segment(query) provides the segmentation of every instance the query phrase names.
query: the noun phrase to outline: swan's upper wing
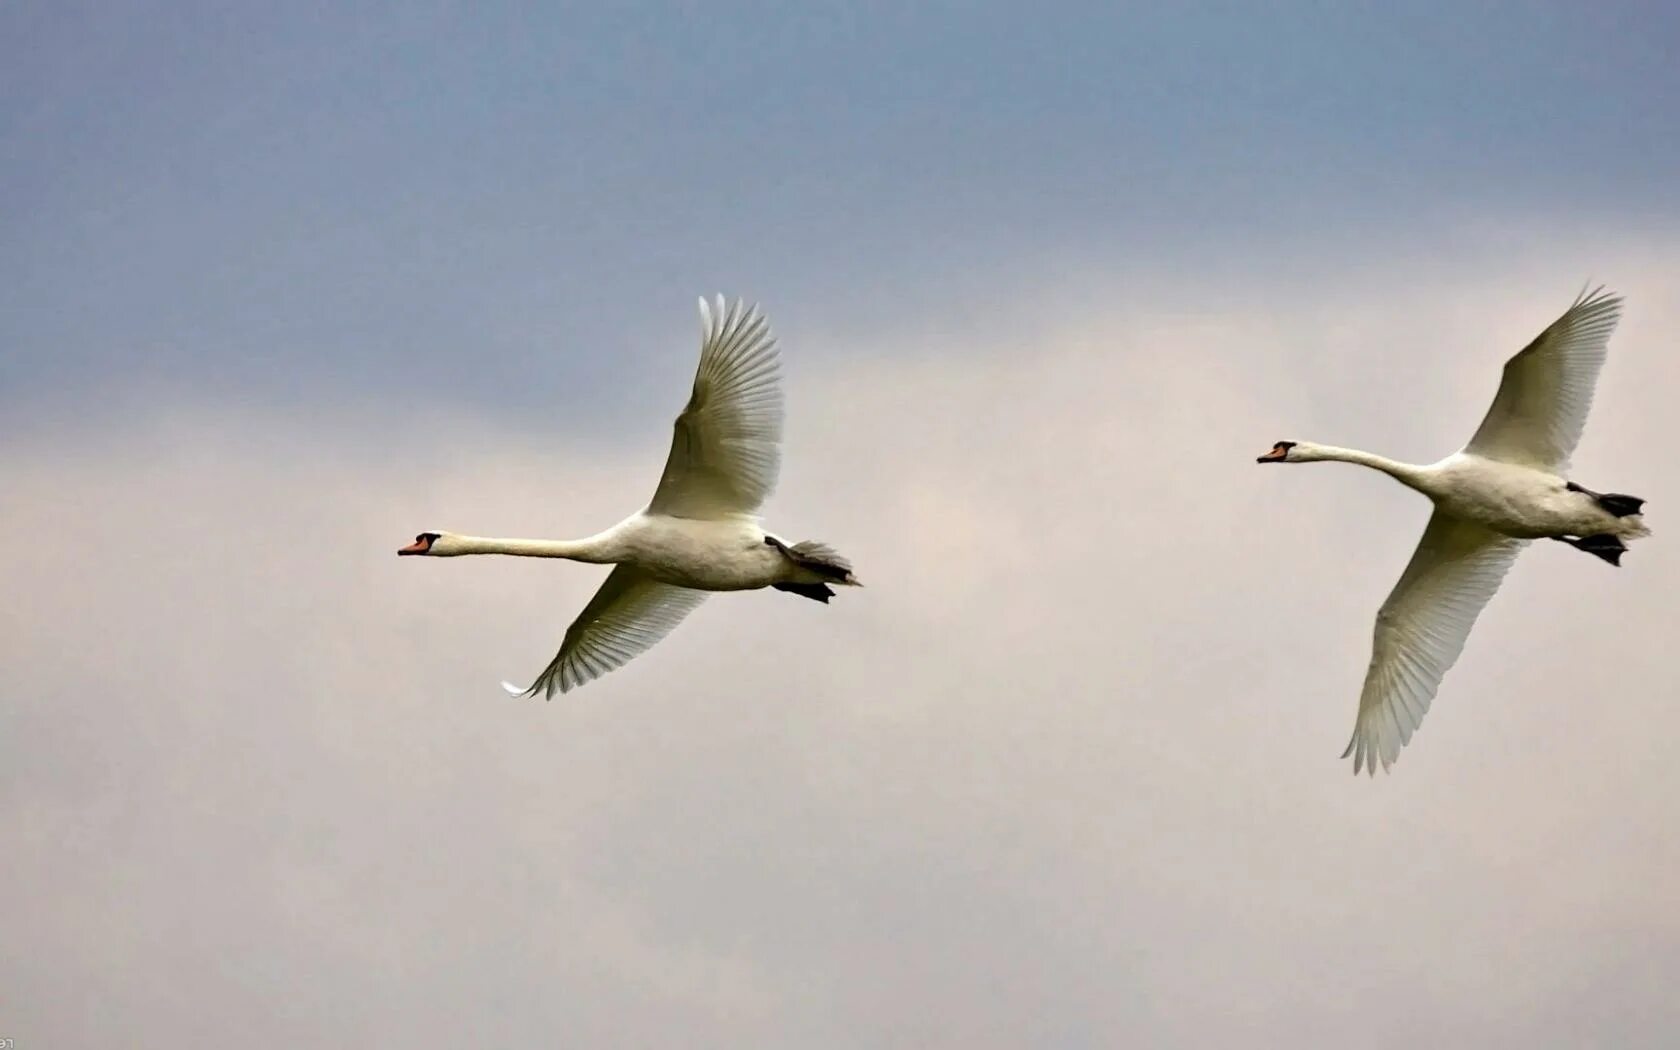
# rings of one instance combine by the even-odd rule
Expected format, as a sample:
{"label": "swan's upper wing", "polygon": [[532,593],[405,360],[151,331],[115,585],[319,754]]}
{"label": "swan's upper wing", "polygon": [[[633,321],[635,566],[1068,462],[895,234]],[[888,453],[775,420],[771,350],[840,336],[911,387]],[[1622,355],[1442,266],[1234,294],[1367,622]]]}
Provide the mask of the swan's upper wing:
{"label": "swan's upper wing", "polygon": [[1622,298],[1601,288],[1582,294],[1566,312],[1505,365],[1501,384],[1493,404],[1465,450],[1485,457],[1560,472],[1566,469],[1584,428],[1599,371],[1605,359],[1608,340],[1620,316]]}
{"label": "swan's upper wing", "polygon": [[755,512],[773,488],[777,477],[783,412],[776,344],[765,319],[756,308],[744,308],[739,300],[727,308],[720,296],[714,309],[700,299],[704,340],[691,399],[676,420],[671,450],[658,487],[648,509],[652,512],[687,518],[704,518]]}
{"label": "swan's upper wing", "polygon": [[581,685],[626,663],[661,640],[704,600],[707,592],[661,583],[637,569],[619,564],[568,629],[558,653],[532,685],[524,690],[503,682],[508,691],[516,695],[544,694],[547,699]]}
{"label": "swan's upper wing", "polygon": [[1372,659],[1366,676],[1353,736],[1343,757],[1353,756],[1355,774],[1366,768],[1373,774],[1379,761],[1386,771],[1419,726],[1447,670],[1454,664],[1476,619],[1527,541],[1506,537],[1478,525],[1435,512],[1407,568],[1377,614]]}

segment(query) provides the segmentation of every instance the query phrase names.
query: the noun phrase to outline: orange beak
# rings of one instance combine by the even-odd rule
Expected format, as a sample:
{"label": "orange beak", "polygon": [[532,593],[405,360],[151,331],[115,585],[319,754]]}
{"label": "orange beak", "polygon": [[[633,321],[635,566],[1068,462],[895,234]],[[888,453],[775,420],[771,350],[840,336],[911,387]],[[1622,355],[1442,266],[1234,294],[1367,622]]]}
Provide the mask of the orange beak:
{"label": "orange beak", "polygon": [[1286,458],[1288,450],[1285,446],[1279,445],[1257,458],[1256,462],[1260,463],[1277,462],[1282,461]]}
{"label": "orange beak", "polygon": [[431,542],[429,539],[422,537],[407,546],[400,548],[397,552],[398,556],[405,555],[421,555],[429,553]]}

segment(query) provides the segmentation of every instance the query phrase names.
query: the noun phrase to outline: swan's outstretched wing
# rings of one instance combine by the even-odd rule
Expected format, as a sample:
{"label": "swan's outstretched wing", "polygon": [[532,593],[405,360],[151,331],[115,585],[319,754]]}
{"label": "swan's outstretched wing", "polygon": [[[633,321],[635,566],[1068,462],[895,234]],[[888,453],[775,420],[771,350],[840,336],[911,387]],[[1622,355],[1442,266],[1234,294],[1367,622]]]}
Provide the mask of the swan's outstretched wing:
{"label": "swan's outstretched wing", "polygon": [[1353,756],[1355,775],[1363,768],[1374,774],[1379,761],[1386,771],[1420,724],[1444,676],[1460,654],[1474,622],[1527,542],[1437,512],[1433,515],[1410,562],[1376,617],[1373,652],[1360,702],[1356,726],[1344,757]]}
{"label": "swan's outstretched wing", "polygon": [[704,340],[691,399],[676,420],[671,450],[658,487],[648,508],[650,512],[688,518],[709,518],[755,512],[773,488],[777,477],[783,412],[776,343],[766,320],[755,307],[745,308],[739,300],[727,308],[720,296],[714,308],[700,300]]}
{"label": "swan's outstretched wing", "polygon": [[1563,473],[1582,434],[1609,338],[1620,316],[1622,298],[1601,288],[1582,294],[1566,312],[1504,366],[1501,386],[1484,420],[1464,451],[1499,460]]}
{"label": "swan's outstretched wing", "polygon": [[533,696],[540,692],[550,699],[557,691],[563,693],[623,665],[664,638],[705,599],[707,592],[661,583],[637,569],[622,565],[616,566],[593,598],[568,629],[558,653],[532,685],[524,690],[504,682],[504,689],[515,695]]}

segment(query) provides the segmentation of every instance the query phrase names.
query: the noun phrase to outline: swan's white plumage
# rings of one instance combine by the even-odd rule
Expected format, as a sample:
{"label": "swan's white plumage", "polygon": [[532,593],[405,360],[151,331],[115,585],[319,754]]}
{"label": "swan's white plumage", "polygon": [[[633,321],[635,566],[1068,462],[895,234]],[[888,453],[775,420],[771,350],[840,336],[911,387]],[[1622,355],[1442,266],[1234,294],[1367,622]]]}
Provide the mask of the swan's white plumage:
{"label": "swan's white plumage", "polygon": [[[672,443],[661,479],[645,514],[687,520],[712,520],[756,512],[774,487],[778,472],[783,410],[776,341],[763,314],[738,299],[728,305],[720,295],[714,306],[699,298],[703,342],[691,397],[675,421]],[[557,655],[523,695],[564,693],[626,663],[661,640],[704,600],[706,591],[661,582],[631,565],[619,564],[567,631]]]}
{"label": "swan's white plumage", "polygon": [[504,682],[504,688],[515,695],[552,697],[557,692],[563,693],[619,667],[659,642],[704,601],[708,592],[662,583],[629,565],[617,565],[567,631],[558,653],[528,689],[521,689]]}
{"label": "swan's white plumage", "polygon": [[701,299],[702,348],[691,396],[675,422],[671,450],[650,506],[604,531],[578,541],[479,537],[439,531],[421,534],[398,554],[443,557],[484,554],[560,558],[617,566],[567,631],[556,656],[528,689],[502,683],[513,695],[562,694],[626,663],[664,638],[712,592],[775,587],[824,602],[832,594],[827,585],[857,586],[848,562],[824,545],[807,541],[790,545],[765,533],[755,514],[776,483],[783,412],[776,341],[758,308],[718,298],[714,304]]}
{"label": "swan's white plumage", "polygon": [[700,299],[704,343],[691,397],[675,423],[671,450],[648,512],[683,518],[709,518],[756,512],[774,487],[778,471],[783,412],[777,346],[766,321],[756,308],[745,308],[739,300],[727,307],[720,296],[714,307]]}
{"label": "swan's white plumage", "polygon": [[1598,376],[1607,355],[1608,340],[1619,319],[1623,299],[1601,288],[1583,293],[1567,311],[1504,366],[1501,384],[1489,411],[1464,451],[1492,459],[1561,473],[1566,470],[1584,429]]}
{"label": "swan's white plumage", "polygon": [[1353,756],[1356,775],[1363,768],[1374,773],[1379,762],[1386,771],[1419,726],[1445,674],[1459,656],[1472,626],[1527,542],[1436,511],[1411,560],[1377,615],[1372,656],[1360,701],[1355,730],[1343,757]]}
{"label": "swan's white plumage", "polygon": [[1649,535],[1641,513],[1613,512],[1597,495],[1571,483],[1564,474],[1584,428],[1611,334],[1619,318],[1623,299],[1600,288],[1578,296],[1570,308],[1505,365],[1499,391],[1471,442],[1462,450],[1432,465],[1411,465],[1359,450],[1301,442],[1278,442],[1261,462],[1342,461],[1377,469],[1431,498],[1436,509],[1412,559],[1379,612],[1354,732],[1343,757],[1353,757],[1355,773],[1389,767],[1420,725],[1447,671],[1456,661],[1477,618],[1528,541],[1536,538],[1611,537],[1625,541]]}

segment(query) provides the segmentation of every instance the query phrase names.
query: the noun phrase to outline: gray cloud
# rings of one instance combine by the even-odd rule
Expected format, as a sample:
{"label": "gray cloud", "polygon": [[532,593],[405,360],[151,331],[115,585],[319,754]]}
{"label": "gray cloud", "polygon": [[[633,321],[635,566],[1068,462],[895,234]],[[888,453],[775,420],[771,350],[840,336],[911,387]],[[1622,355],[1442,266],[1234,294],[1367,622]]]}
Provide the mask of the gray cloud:
{"label": "gray cloud", "polygon": [[0,453],[0,536],[13,600],[0,607],[0,835],[9,845],[0,904],[0,1033],[28,1046],[564,1042],[565,1046],[1292,1045],[1660,1045],[1680,1020],[1668,986],[1680,956],[1669,740],[1679,729],[1668,608],[1680,576],[1661,510],[1679,481],[1669,420],[1672,244],[1549,243],[1545,254],[1613,276],[1632,297],[1577,469],[1582,479],[1652,497],[1656,532],[1619,573],[1550,544],[1524,556],[1392,777],[1354,781],[1336,756],[1350,728],[1373,612],[1408,555],[1426,507],[1387,480],[1333,467],[1262,471],[1252,456],[1282,436],[1342,441],[1421,459],[1446,452],[1474,427],[1504,357],[1566,304],[1578,273],[1531,261],[1492,281],[1446,265],[1435,278],[1373,272],[1287,295],[1263,283],[1207,285],[1200,298],[1141,282],[1105,301],[1069,285],[1010,304],[991,327],[931,318],[960,337],[891,332],[850,364],[839,334],[788,346],[791,418],[785,477],[767,520],[785,534],[829,540],[855,558],[869,587],[825,608],[770,594],[716,597],[669,640],[622,671],[550,705],[506,699],[495,682],[538,669],[601,575],[589,566],[470,559],[417,565],[390,552],[420,527],[563,536],[595,529],[647,498],[687,362],[647,380],[669,395],[654,414],[544,432],[469,415],[255,413],[199,403],[157,404],[142,423],[35,426]]}
{"label": "gray cloud", "polygon": [[1680,93],[1680,73],[1667,55],[1677,19],[1660,5],[1608,12],[1572,4],[1331,11],[1319,4],[1265,6],[929,4],[833,8],[559,6],[515,13],[432,4],[340,9],[64,4],[0,7],[0,428],[46,399],[130,403],[154,383],[282,410],[334,398],[539,409],[559,390],[593,391],[570,411],[626,411],[697,292],[745,287],[774,307],[786,332],[829,332],[862,314],[900,330],[937,315],[989,315],[1021,286],[1127,263],[1196,276],[1337,259],[1344,270],[1391,258],[1402,238],[1424,253],[1457,252],[1488,221],[1669,226],[1680,147],[1668,101]]}

